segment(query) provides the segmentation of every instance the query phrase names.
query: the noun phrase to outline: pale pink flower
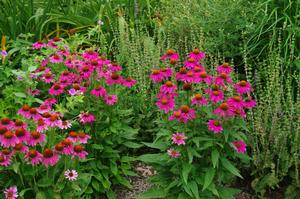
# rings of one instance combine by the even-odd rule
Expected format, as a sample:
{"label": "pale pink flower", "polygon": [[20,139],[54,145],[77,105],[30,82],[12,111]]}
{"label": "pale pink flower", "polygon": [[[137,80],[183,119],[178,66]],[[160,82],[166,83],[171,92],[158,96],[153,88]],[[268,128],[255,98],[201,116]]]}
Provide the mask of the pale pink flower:
{"label": "pale pink flower", "polygon": [[246,143],[242,140],[236,140],[238,141],[233,141],[232,143],[235,149],[238,153],[245,153],[246,151],[246,147],[247,147]]}
{"label": "pale pink flower", "polygon": [[174,158],[177,158],[181,156],[180,152],[175,150],[171,148],[167,150],[168,155]]}
{"label": "pale pink flower", "polygon": [[187,138],[184,134],[178,133],[174,134],[172,136],[172,143],[178,145],[185,145],[186,143],[185,141]]}
{"label": "pale pink flower", "polygon": [[76,170],[68,170],[70,169],[66,170],[64,174],[65,178],[69,180],[69,181],[73,181],[77,180],[78,174]]}
{"label": "pale pink flower", "polygon": [[17,187],[16,186],[12,186],[4,190],[4,194],[6,199],[14,199],[18,198],[19,195],[18,194]]}

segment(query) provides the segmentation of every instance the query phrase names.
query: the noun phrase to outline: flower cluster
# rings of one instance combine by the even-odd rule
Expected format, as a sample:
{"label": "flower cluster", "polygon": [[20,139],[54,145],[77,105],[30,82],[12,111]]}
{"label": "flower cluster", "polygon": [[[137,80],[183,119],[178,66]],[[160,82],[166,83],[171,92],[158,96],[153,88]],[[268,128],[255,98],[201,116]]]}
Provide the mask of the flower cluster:
{"label": "flower cluster", "polygon": [[[173,50],[169,50],[160,58],[164,64],[164,68],[160,68],[153,69],[150,77],[154,83],[162,83],[158,92],[156,105],[162,111],[169,115],[169,121],[175,120],[180,123],[187,123],[194,120],[204,113],[203,109],[206,106],[213,109],[212,116],[207,122],[207,129],[214,133],[223,133],[223,125],[231,119],[238,118],[246,118],[246,110],[255,107],[256,103],[250,95],[252,88],[249,82],[243,80],[235,84],[231,77],[233,69],[228,63],[224,63],[218,66],[215,71],[209,71],[215,75],[210,75],[208,70],[200,63],[205,57],[205,53],[196,48],[192,52],[188,53],[187,60],[183,62],[183,66],[176,72],[173,67],[165,67],[166,63],[167,65],[179,67],[179,55]],[[246,152],[246,145],[243,140],[231,141],[237,152],[242,153]],[[174,134],[172,138],[174,144],[185,144],[186,137],[182,134]],[[169,149],[168,154],[173,157],[179,157],[180,153],[173,149]],[[180,93],[185,93],[184,96]]]}

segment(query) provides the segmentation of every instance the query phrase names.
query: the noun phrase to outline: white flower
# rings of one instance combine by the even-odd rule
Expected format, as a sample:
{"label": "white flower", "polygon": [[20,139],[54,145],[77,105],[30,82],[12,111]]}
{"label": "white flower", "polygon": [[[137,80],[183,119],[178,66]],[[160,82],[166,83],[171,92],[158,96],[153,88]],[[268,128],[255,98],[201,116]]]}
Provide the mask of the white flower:
{"label": "white flower", "polygon": [[66,170],[64,174],[65,178],[69,180],[69,181],[73,181],[77,180],[78,174],[76,170],[68,170],[70,169]]}

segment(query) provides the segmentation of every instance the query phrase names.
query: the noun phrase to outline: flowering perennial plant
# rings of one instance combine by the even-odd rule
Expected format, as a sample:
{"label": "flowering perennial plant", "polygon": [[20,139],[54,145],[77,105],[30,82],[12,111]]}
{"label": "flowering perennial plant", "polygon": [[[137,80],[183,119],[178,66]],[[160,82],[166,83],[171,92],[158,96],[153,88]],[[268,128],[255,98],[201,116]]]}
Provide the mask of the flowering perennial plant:
{"label": "flowering perennial plant", "polygon": [[[160,84],[157,95],[156,104],[158,108],[162,113],[164,119],[159,122],[158,136],[154,143],[147,145],[161,149],[162,153],[142,155],[141,160],[152,162],[160,174],[152,179],[160,185],[158,188],[161,194],[170,198],[209,198],[213,197],[228,198],[228,195],[234,195],[237,190],[223,186],[222,183],[231,181],[234,176],[242,177],[233,162],[237,159],[244,161],[248,160],[246,154],[246,142],[247,138],[244,133],[247,129],[244,122],[247,115],[247,110],[253,108],[256,103],[249,93],[253,90],[249,82],[243,80],[237,83],[232,80],[233,67],[226,63],[217,66],[215,70],[207,68],[202,64],[206,54],[198,49],[195,49],[189,53],[186,61],[180,67],[179,60],[179,55],[173,50],[168,50],[166,54],[161,57],[162,63],[162,68],[154,68],[150,76],[154,84]],[[148,197],[153,193],[158,193],[151,190],[146,193]],[[176,60],[176,67],[172,64]],[[167,75],[162,71],[168,71]]]}

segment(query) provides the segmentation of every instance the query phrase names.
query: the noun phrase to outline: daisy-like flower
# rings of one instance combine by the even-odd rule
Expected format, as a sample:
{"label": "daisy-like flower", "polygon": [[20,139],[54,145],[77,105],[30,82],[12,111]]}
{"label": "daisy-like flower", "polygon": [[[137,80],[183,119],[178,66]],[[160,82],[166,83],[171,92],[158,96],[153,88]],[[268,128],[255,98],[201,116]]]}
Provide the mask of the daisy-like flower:
{"label": "daisy-like flower", "polygon": [[2,154],[5,156],[10,157],[14,154],[13,153],[9,148],[3,148],[2,150]]}
{"label": "daisy-like flower", "polygon": [[161,75],[165,78],[167,78],[171,77],[173,73],[172,68],[161,68],[160,71]]}
{"label": "daisy-like flower", "polygon": [[33,166],[34,166],[42,162],[43,158],[42,154],[36,150],[34,149],[32,149],[28,151],[24,158],[25,158],[25,160]]}
{"label": "daisy-like flower", "polygon": [[64,92],[64,88],[60,83],[57,83],[53,84],[53,85],[48,91],[49,94],[52,95],[56,96],[59,95]]}
{"label": "daisy-like flower", "polygon": [[96,120],[95,116],[88,112],[84,112],[80,114],[79,117],[79,121],[84,124],[88,123],[92,123]]}
{"label": "daisy-like flower", "polygon": [[0,137],[0,142],[2,146],[7,148],[10,147],[14,147],[19,141],[15,134],[11,131],[7,131],[3,134],[4,135]]}
{"label": "daisy-like flower", "polygon": [[179,59],[179,54],[174,51],[175,50],[170,49],[165,52],[167,53],[162,56],[161,57],[161,61],[164,61],[162,62],[169,60],[174,60],[178,61]]}
{"label": "daisy-like flower", "polygon": [[233,84],[232,80],[228,74],[223,72],[219,74],[215,79],[215,84],[220,85],[225,85],[225,81],[226,82],[231,85]]}
{"label": "daisy-like flower", "polygon": [[21,115],[26,118],[29,118],[29,113],[30,107],[27,105],[23,105],[21,109],[18,110],[18,114]]}
{"label": "daisy-like flower", "polygon": [[168,94],[171,93],[175,93],[177,89],[176,85],[171,82],[172,81],[168,81],[160,87],[160,93]]}
{"label": "daisy-like flower", "polygon": [[91,60],[95,59],[99,56],[98,52],[95,51],[91,49],[89,50],[85,50],[82,56],[83,58],[88,59],[93,59]]}
{"label": "daisy-like flower", "polygon": [[172,143],[178,145],[185,145],[186,143],[185,141],[187,138],[184,134],[178,133],[174,134],[172,136]]}
{"label": "daisy-like flower", "polygon": [[231,117],[235,114],[234,113],[230,107],[229,107],[228,103],[225,102],[223,103],[216,109],[215,109],[213,113],[220,116],[221,117]]}
{"label": "daisy-like flower", "polygon": [[51,56],[50,57],[50,62],[53,63],[59,63],[63,62],[63,60],[62,56],[58,55],[59,54],[55,54]]}
{"label": "daisy-like flower", "polygon": [[65,139],[60,143],[62,143],[64,147],[62,153],[68,155],[72,155],[73,153],[73,146],[72,142],[68,139],[67,138]]}
{"label": "daisy-like flower", "polygon": [[43,145],[44,142],[45,144],[46,140],[46,136],[43,134],[39,132],[35,131],[31,133],[29,138],[28,141],[28,145],[32,146],[36,146],[38,144]]}
{"label": "daisy-like flower", "polygon": [[179,72],[176,72],[176,80],[179,81],[183,81],[183,80],[186,75],[188,71],[186,68],[180,68]]}
{"label": "daisy-like flower", "polygon": [[0,124],[0,138],[3,137],[4,133],[9,130],[8,129],[8,128],[4,126],[1,126]]}
{"label": "daisy-like flower", "polygon": [[41,118],[41,116],[38,112],[36,108],[30,108],[29,111],[27,119],[39,120],[37,119]]}
{"label": "daisy-like flower", "polygon": [[40,49],[47,46],[47,44],[46,44],[41,41],[38,41],[34,43],[33,42],[32,49]]}
{"label": "daisy-like flower", "polygon": [[81,76],[85,79],[91,78],[90,77],[94,71],[94,67],[86,65],[82,65],[84,66],[80,66],[80,72],[79,72]]}
{"label": "daisy-like flower", "polygon": [[188,71],[185,75],[182,76],[182,81],[186,82],[187,83],[193,83],[197,82],[197,79],[195,73],[191,70],[192,71]]}
{"label": "daisy-like flower", "polygon": [[241,108],[234,108],[232,109],[235,116],[239,116],[243,118],[246,118],[246,114],[243,108],[239,109]]}
{"label": "daisy-like flower", "polygon": [[86,134],[87,133],[81,132],[79,133],[78,134],[78,139],[81,144],[86,144],[88,140],[89,138],[90,140],[91,136]]}
{"label": "daisy-like flower", "polygon": [[193,108],[192,110],[188,105],[183,105],[180,107],[181,117],[181,122],[182,120],[185,124],[188,120],[192,120],[196,118],[196,112]]}
{"label": "daisy-like flower", "polygon": [[194,58],[190,57],[189,59],[188,57],[188,60],[184,62],[184,66],[188,69],[192,69],[198,66],[197,62]]}
{"label": "daisy-like flower", "polygon": [[166,113],[174,109],[175,105],[175,103],[174,99],[171,98],[166,95],[165,95],[161,97],[160,97],[156,103],[156,104],[159,108],[161,110],[165,112]]}
{"label": "daisy-like flower", "polygon": [[107,92],[106,89],[100,86],[96,86],[91,92],[91,94],[98,98],[100,97],[104,97],[107,96]]}
{"label": "daisy-like flower", "polygon": [[15,199],[19,196],[18,193],[17,188],[16,186],[12,186],[4,190],[4,194],[6,199]]}
{"label": "daisy-like flower", "polygon": [[78,157],[81,159],[85,159],[88,154],[84,149],[84,147],[82,145],[78,144],[79,145],[75,145],[73,149],[73,156]]}
{"label": "daisy-like flower", "polygon": [[86,91],[86,89],[83,85],[82,87],[79,83],[75,83],[71,86],[76,90],[77,93],[75,94],[85,93]]}
{"label": "daisy-like flower", "polygon": [[110,72],[115,72],[123,70],[122,69],[122,67],[116,63],[113,63],[108,65],[108,70],[112,71]]}
{"label": "daisy-like flower", "polygon": [[226,73],[227,74],[231,73],[233,69],[231,67],[228,63],[223,63],[222,65],[218,66],[216,70],[218,71],[216,72],[222,73]]}
{"label": "daisy-like flower", "polygon": [[66,120],[63,120],[59,123],[58,128],[63,129],[67,129],[71,128],[72,125],[70,121]]}
{"label": "daisy-like flower", "polygon": [[13,121],[8,118],[2,118],[0,121],[0,125],[8,128],[9,129],[13,128],[14,126],[14,125]]}
{"label": "daisy-like flower", "polygon": [[107,84],[109,85],[118,84],[122,84],[123,80],[123,79],[120,75],[115,72],[112,72],[112,73],[106,81]]}
{"label": "daisy-like flower", "polygon": [[77,180],[78,174],[76,170],[68,170],[70,169],[66,170],[64,174],[65,178],[69,180],[69,181],[73,181]]}
{"label": "daisy-like flower", "polygon": [[36,129],[37,132],[43,132],[47,130],[48,129],[48,125],[46,124],[45,119],[41,118],[35,121],[37,126]]}
{"label": "daisy-like flower", "polygon": [[203,71],[199,73],[199,76],[198,76],[196,81],[199,82],[206,82],[209,86],[212,82],[212,77],[205,72],[206,71]]}
{"label": "daisy-like flower", "polygon": [[72,131],[68,134],[70,135],[66,138],[68,139],[74,143],[77,142],[78,138],[78,133],[73,131]]}
{"label": "daisy-like flower", "polygon": [[208,128],[209,130],[214,132],[215,133],[219,133],[223,131],[223,129],[221,125],[221,122],[218,120],[209,120],[208,123]]}
{"label": "daisy-like flower", "polygon": [[43,153],[43,158],[42,162],[45,167],[52,166],[53,166],[59,161],[60,157],[58,154],[54,153],[54,151],[48,148],[46,148]]}
{"label": "daisy-like flower", "polygon": [[50,117],[46,118],[45,121],[46,125],[50,127],[52,127],[59,126],[61,122],[61,119],[60,121],[57,114],[51,114]]}
{"label": "daisy-like flower", "polygon": [[54,82],[54,75],[50,72],[46,72],[42,74],[42,78],[41,78],[43,82],[47,83],[45,84],[49,84],[53,82]]}
{"label": "daisy-like flower", "polygon": [[247,98],[247,99],[243,101],[243,104],[244,108],[254,108],[256,105],[256,101],[251,98],[253,97],[251,97]]}
{"label": "daisy-like flower", "polygon": [[209,91],[210,100],[214,103],[220,102],[224,100],[224,93],[220,90],[214,90],[210,92]]}
{"label": "daisy-like flower", "polygon": [[117,103],[118,99],[116,95],[110,95],[108,96],[107,96],[103,99],[106,103],[108,105],[113,105]]}
{"label": "daisy-like flower", "polygon": [[253,89],[250,84],[250,83],[244,80],[241,81],[234,86],[234,87],[239,94],[241,95],[246,94],[250,94],[250,93]]}
{"label": "daisy-like flower", "polygon": [[233,97],[229,97],[231,98],[227,99],[227,102],[230,107],[233,107],[238,109],[242,109],[244,105],[244,104],[243,100],[241,96],[235,96]]}
{"label": "daisy-like flower", "polygon": [[180,110],[178,111],[174,111],[173,113],[169,118],[170,121],[175,120],[177,120],[179,122],[183,121],[181,119],[181,111]]}
{"label": "daisy-like flower", "polygon": [[18,143],[23,143],[21,142],[27,143],[28,140],[30,135],[28,131],[25,129],[21,127],[20,128],[16,128],[15,130],[15,134],[18,140]]}
{"label": "daisy-like flower", "polygon": [[207,105],[208,103],[208,102],[202,95],[198,93],[198,94],[195,95],[192,99],[191,104],[193,105],[197,104],[198,105]]}
{"label": "daisy-like flower", "polygon": [[63,154],[64,146],[62,143],[57,143],[54,147],[54,151],[59,154]]}
{"label": "daisy-like flower", "polygon": [[51,106],[45,104],[41,104],[38,108],[36,108],[38,112],[38,113],[43,114],[45,112],[49,112],[51,110]]}
{"label": "daisy-like flower", "polygon": [[171,148],[167,150],[168,155],[172,157],[173,158],[177,158],[181,156],[180,152],[175,150]]}
{"label": "daisy-like flower", "polygon": [[134,85],[135,85],[137,81],[129,77],[128,77],[122,81],[122,85],[127,87],[130,88]]}
{"label": "daisy-like flower", "polygon": [[205,53],[200,51],[199,49],[195,48],[192,52],[188,53],[188,55],[191,59],[192,58],[198,62],[203,59],[205,58]]}
{"label": "daisy-like flower", "polygon": [[26,154],[29,150],[28,146],[25,145],[21,143],[17,143],[19,144],[16,144],[14,148],[15,152],[18,152]]}
{"label": "daisy-like flower", "polygon": [[50,98],[46,100],[45,100],[43,104],[46,105],[50,106],[50,107],[58,102],[57,101],[55,98]]}
{"label": "daisy-like flower", "polygon": [[238,153],[245,153],[246,151],[246,147],[247,147],[246,143],[242,140],[236,140],[238,141],[233,141],[232,143],[235,149]]}
{"label": "daisy-like flower", "polygon": [[163,80],[164,78],[164,77],[160,71],[161,70],[155,69],[154,69],[151,74],[150,77],[154,83],[157,83]]}
{"label": "daisy-like flower", "polygon": [[11,163],[11,157],[9,156],[5,156],[4,154],[0,153],[0,165],[6,167],[8,167]]}

